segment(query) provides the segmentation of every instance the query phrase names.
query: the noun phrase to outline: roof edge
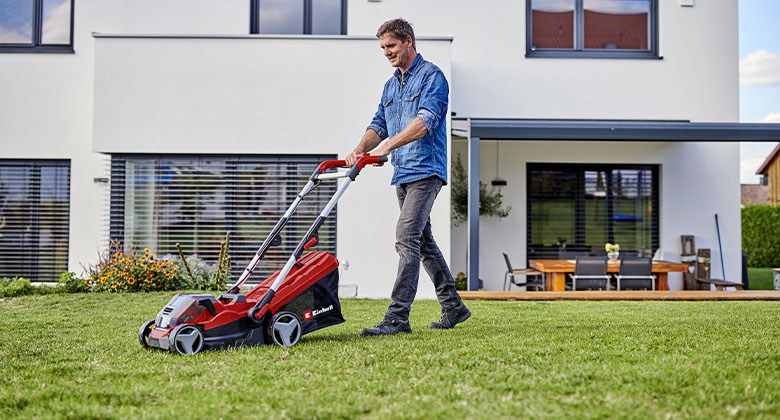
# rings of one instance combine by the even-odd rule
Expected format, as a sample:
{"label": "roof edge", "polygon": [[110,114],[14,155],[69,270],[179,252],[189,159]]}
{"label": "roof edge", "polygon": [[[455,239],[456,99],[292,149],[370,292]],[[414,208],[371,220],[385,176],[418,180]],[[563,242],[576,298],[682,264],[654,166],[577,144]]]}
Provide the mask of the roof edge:
{"label": "roof edge", "polygon": [[780,150],[780,143],[778,143],[778,144],[768,156],[756,172],[757,175],[764,175],[765,171],[769,168],[768,167],[775,158]]}

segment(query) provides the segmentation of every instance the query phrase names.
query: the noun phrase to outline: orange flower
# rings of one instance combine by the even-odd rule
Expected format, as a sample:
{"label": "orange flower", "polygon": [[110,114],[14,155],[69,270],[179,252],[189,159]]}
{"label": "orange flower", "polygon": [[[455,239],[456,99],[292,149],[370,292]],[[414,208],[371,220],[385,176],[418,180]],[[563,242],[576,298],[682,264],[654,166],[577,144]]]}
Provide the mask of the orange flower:
{"label": "orange flower", "polygon": [[132,277],[130,277],[127,281],[128,284],[131,285],[135,284],[135,279]]}
{"label": "orange flower", "polygon": [[144,252],[148,254],[152,252],[147,248],[144,248]]}

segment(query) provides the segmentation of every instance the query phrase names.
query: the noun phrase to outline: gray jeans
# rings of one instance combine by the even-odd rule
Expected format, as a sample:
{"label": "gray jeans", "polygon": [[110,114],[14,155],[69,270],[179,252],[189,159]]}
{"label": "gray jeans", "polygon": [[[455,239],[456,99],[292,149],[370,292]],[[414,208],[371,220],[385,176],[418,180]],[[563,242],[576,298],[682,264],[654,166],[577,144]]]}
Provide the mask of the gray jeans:
{"label": "gray jeans", "polygon": [[434,284],[438,300],[444,311],[459,305],[460,298],[456,290],[453,278],[440,250],[434,240],[431,228],[430,215],[433,204],[443,184],[440,178],[434,176],[398,186],[396,191],[401,211],[396,230],[396,249],[400,257],[396,281],[391,296],[393,301],[384,317],[407,321],[412,303],[415,297],[417,289],[421,262]]}

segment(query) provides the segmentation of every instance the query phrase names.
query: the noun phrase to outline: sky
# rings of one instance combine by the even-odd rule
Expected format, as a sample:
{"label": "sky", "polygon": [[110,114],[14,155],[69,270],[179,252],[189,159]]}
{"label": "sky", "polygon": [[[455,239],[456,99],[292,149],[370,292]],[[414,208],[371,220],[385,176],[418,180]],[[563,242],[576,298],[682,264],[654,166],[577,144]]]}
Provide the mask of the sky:
{"label": "sky", "polygon": [[[780,123],[780,0],[739,0],[739,48],[740,70],[740,122],[750,122]],[[741,154],[740,177],[742,183],[759,183],[759,176],[754,174],[774,147],[777,143],[740,143]]]}

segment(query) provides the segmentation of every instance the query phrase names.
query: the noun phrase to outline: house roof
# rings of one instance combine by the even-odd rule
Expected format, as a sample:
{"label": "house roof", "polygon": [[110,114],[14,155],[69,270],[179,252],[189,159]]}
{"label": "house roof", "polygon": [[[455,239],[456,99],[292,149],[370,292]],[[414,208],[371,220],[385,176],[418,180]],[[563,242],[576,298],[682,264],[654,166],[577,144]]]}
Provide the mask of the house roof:
{"label": "house roof", "polygon": [[766,171],[771,163],[775,159],[777,155],[780,151],[780,143],[778,143],[778,144],[774,149],[768,156],[756,172],[756,174],[763,175],[764,175]]}
{"label": "house roof", "polygon": [[457,136],[490,139],[539,140],[658,141],[747,141],[753,142],[780,141],[780,124],[740,123],[702,123],[686,121],[630,120],[567,120],[545,119],[507,119],[453,118],[453,134]]}

